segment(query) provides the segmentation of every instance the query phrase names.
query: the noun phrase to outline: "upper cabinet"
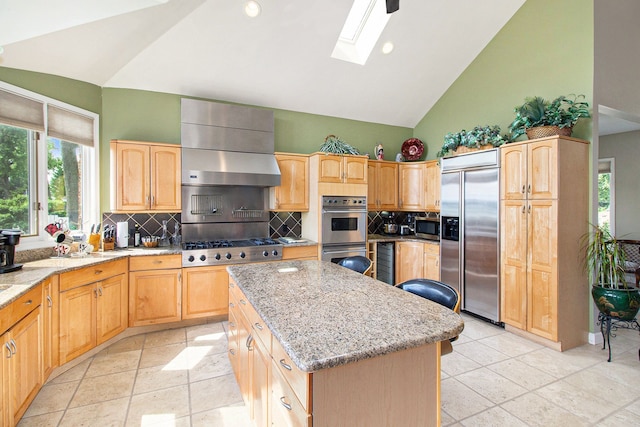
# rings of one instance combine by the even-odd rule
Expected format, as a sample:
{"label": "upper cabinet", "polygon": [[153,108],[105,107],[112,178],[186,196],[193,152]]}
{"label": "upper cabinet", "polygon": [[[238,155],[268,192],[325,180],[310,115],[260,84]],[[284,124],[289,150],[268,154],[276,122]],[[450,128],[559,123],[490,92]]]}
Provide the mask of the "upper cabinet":
{"label": "upper cabinet", "polygon": [[111,201],[112,209],[119,211],[181,211],[181,149],[179,145],[119,140],[112,140],[111,145]]}
{"label": "upper cabinet", "polygon": [[368,156],[340,155],[321,153],[315,153],[311,155],[312,167],[317,168],[318,176],[318,182],[327,183],[340,183],[363,184],[367,184],[367,164]]}
{"label": "upper cabinet", "polygon": [[426,192],[425,197],[425,211],[440,212],[440,195],[441,177],[439,161],[438,160],[426,161],[425,178],[426,179],[425,188]]}
{"label": "upper cabinet", "polygon": [[424,161],[414,163],[399,163],[399,189],[400,193],[398,206],[401,211],[425,211],[426,203],[426,191],[425,186],[426,182],[425,178],[426,170]]}
{"label": "upper cabinet", "polygon": [[542,199],[557,199],[557,172],[558,168],[557,149],[557,144],[555,140],[546,139],[534,143],[505,146],[502,150],[502,200]]}
{"label": "upper cabinet", "polygon": [[368,160],[368,184],[367,207],[371,210],[394,210],[398,208],[398,163],[394,162],[374,160]]}
{"label": "upper cabinet", "polygon": [[309,172],[309,156],[304,154],[282,153],[276,153],[276,158],[281,174],[281,185],[270,189],[270,209],[274,211],[288,211],[301,212],[309,210],[309,184],[308,180]]}

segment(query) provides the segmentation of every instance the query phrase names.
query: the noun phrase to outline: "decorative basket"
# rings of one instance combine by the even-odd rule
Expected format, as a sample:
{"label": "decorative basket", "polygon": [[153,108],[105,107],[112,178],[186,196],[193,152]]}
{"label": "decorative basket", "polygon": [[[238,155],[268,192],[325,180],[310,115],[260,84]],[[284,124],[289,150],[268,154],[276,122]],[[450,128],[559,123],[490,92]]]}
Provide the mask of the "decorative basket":
{"label": "decorative basket", "polygon": [[484,150],[495,148],[490,144],[485,144],[487,145],[482,145],[478,147],[474,147],[460,146],[457,147],[454,153],[455,155]]}
{"label": "decorative basket", "polygon": [[526,132],[528,139],[534,139],[547,137],[556,135],[563,136],[571,136],[572,132],[572,127],[561,128],[557,126],[540,126],[526,129]]}

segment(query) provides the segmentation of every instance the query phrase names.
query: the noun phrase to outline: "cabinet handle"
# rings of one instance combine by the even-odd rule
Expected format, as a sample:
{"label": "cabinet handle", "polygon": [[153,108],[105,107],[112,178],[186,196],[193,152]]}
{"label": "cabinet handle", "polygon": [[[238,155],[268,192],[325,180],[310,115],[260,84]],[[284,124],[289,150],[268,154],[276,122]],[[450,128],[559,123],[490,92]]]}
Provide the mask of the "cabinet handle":
{"label": "cabinet handle", "polygon": [[527,190],[528,193],[531,193],[531,184],[529,184]]}
{"label": "cabinet handle", "polygon": [[97,298],[98,296],[98,294],[97,289],[94,289],[94,297]]}
{"label": "cabinet handle", "polygon": [[11,346],[13,347],[12,356],[16,354],[17,352],[17,347],[15,342],[14,339],[11,339],[10,342]]}
{"label": "cabinet handle", "polygon": [[100,286],[98,289],[98,295],[101,296],[103,295],[102,289]]}
{"label": "cabinet handle", "polygon": [[155,204],[155,196],[151,196],[151,205],[154,206]]}
{"label": "cabinet handle", "polygon": [[232,301],[231,303],[230,301],[229,306],[230,308],[234,308],[235,306]]}
{"label": "cabinet handle", "polygon": [[5,343],[5,348],[7,349],[6,358],[10,358],[12,357],[12,353],[11,348],[9,344],[10,343]]}
{"label": "cabinet handle", "polygon": [[287,364],[285,361],[285,359],[280,359],[280,361],[279,362],[282,367],[290,371],[292,371],[292,369],[291,365]]}
{"label": "cabinet handle", "polygon": [[522,208],[522,213],[524,214],[526,210],[526,206],[524,204]]}
{"label": "cabinet handle", "polygon": [[231,328],[235,328],[236,326],[234,322],[229,322],[229,327]]}
{"label": "cabinet handle", "polygon": [[245,300],[241,299],[240,302],[241,304],[246,305],[247,303]]}
{"label": "cabinet handle", "polygon": [[161,264],[164,262],[160,260],[155,260],[154,259],[153,264]]}
{"label": "cabinet handle", "polygon": [[34,302],[30,299],[26,301],[23,303],[26,305],[30,305]]}
{"label": "cabinet handle", "polygon": [[247,347],[249,351],[252,351],[251,344],[253,340],[253,338],[251,334],[247,337],[246,343],[246,347]]}
{"label": "cabinet handle", "polygon": [[231,354],[231,355],[235,356],[236,354],[234,349],[229,349],[229,351]]}
{"label": "cabinet handle", "polygon": [[531,211],[531,205],[529,205],[528,208],[528,212],[530,215]]}
{"label": "cabinet handle", "polygon": [[285,402],[285,396],[282,396],[280,399],[280,401],[283,407],[290,411],[292,410],[292,406],[289,404]]}
{"label": "cabinet handle", "polygon": [[48,294],[46,298],[48,302],[48,307],[52,307],[52,299]]}
{"label": "cabinet handle", "polygon": [[261,324],[259,323],[255,323],[254,325],[256,328],[257,329],[261,331],[263,330],[263,328]]}
{"label": "cabinet handle", "polygon": [[94,273],[96,275],[102,274],[103,272],[103,270],[95,270]]}
{"label": "cabinet handle", "polygon": [[525,184],[523,184],[522,187],[522,191],[521,191],[524,195],[525,191]]}

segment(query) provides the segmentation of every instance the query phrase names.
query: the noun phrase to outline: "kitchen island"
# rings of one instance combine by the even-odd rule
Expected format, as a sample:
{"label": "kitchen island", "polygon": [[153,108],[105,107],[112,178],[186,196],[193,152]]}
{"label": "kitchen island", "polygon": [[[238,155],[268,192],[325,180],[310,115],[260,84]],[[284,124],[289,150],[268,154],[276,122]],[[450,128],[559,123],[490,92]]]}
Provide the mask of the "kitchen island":
{"label": "kitchen island", "polygon": [[[265,419],[282,422],[282,407],[291,412],[300,406],[305,414],[294,415],[292,425],[337,426],[365,425],[372,426],[417,425],[423,426],[440,425],[440,342],[459,335],[464,326],[459,315],[439,305],[334,264],[320,261],[283,261],[269,263],[229,266],[230,279],[230,330],[244,318],[233,310],[234,305],[247,306],[248,330],[237,334],[241,338],[234,342],[233,330],[230,339],[230,357],[242,391],[245,381],[250,389],[243,393],[249,404],[258,425]],[[233,349],[241,353],[243,345],[250,348],[253,344],[263,355],[264,369],[245,369],[242,360],[236,361]],[[293,371],[299,373],[293,377],[305,379],[303,388],[287,377]],[[265,372],[264,378],[244,378],[247,372]],[[259,362],[256,357],[249,364]]]}

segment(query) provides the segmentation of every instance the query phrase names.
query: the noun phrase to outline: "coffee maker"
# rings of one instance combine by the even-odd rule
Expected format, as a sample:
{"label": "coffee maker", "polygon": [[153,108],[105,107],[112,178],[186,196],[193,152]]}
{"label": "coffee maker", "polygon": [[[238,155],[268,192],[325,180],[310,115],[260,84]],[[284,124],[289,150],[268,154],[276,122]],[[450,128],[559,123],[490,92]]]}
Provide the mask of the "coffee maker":
{"label": "coffee maker", "polygon": [[15,252],[15,248],[19,242],[21,234],[20,230],[3,229],[5,230],[0,230],[0,274],[15,271],[21,269],[23,265],[14,263]]}

